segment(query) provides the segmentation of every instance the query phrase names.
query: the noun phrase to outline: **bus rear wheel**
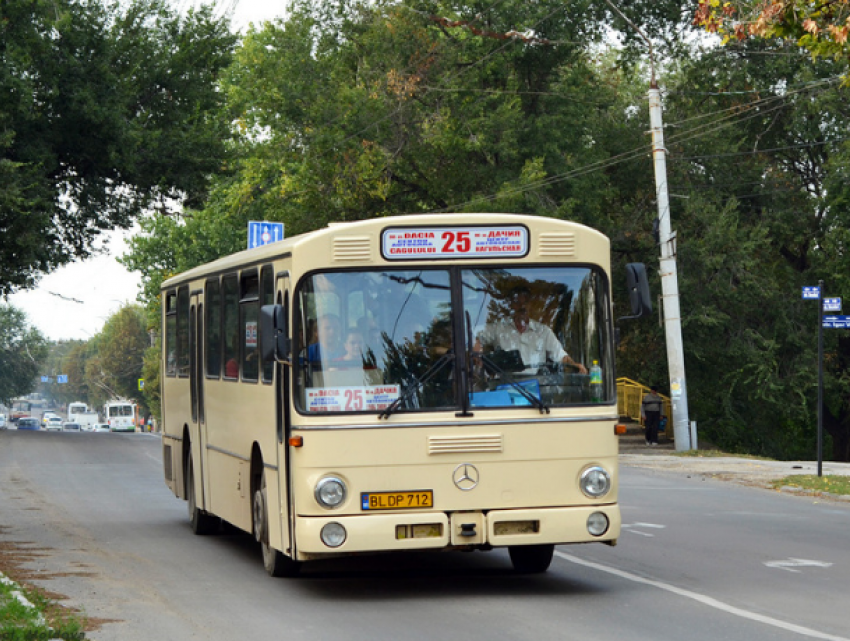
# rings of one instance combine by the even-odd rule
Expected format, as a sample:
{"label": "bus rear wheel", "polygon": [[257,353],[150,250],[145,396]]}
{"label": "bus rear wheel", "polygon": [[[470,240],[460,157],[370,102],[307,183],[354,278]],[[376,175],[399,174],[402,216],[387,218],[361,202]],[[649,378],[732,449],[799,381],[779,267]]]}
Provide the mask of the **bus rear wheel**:
{"label": "bus rear wheel", "polygon": [[218,518],[212,516],[198,507],[195,492],[194,466],[191,456],[188,458],[186,471],[187,487],[187,504],[190,523],[193,532],[197,535],[205,535],[217,531],[220,522]]}
{"label": "bus rear wheel", "polygon": [[261,481],[254,493],[252,510],[254,535],[261,548],[264,567],[267,573],[273,577],[296,577],[300,572],[301,564],[275,549],[269,544],[267,490],[266,475],[263,471]]}
{"label": "bus rear wheel", "polygon": [[528,574],[541,573],[546,572],[550,565],[553,557],[554,549],[554,545],[531,545],[529,546],[509,546],[509,552],[510,558],[515,571],[519,573]]}

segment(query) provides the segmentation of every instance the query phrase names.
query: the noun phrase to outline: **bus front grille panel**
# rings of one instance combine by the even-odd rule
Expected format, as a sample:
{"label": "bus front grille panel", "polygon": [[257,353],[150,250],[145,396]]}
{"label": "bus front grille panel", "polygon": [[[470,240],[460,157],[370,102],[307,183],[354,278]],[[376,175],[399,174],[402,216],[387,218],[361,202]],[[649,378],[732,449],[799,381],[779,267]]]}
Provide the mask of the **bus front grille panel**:
{"label": "bus front grille panel", "polygon": [[428,455],[444,454],[467,453],[498,453],[503,451],[503,437],[500,433],[493,435],[471,436],[431,436],[428,440]]}
{"label": "bus front grille panel", "polygon": [[575,255],[575,238],[573,233],[551,232],[540,234],[538,245],[538,252],[540,256],[571,256]]}

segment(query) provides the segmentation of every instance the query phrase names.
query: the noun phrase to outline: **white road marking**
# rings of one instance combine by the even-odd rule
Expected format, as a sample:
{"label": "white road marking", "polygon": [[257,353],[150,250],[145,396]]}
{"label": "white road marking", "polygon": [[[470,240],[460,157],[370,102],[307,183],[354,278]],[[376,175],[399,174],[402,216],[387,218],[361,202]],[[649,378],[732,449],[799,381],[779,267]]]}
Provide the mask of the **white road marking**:
{"label": "white road marking", "polygon": [[631,581],[654,587],[689,599],[735,616],[772,626],[780,629],[816,639],[822,639],[828,641],[850,641],[847,637],[842,637],[822,632],[809,628],[745,610],[699,593],[659,581],[643,577],[612,567],[585,560],[556,550],[555,555],[567,561],[619,577]]}
{"label": "white road marking", "polygon": [[764,565],[771,568],[783,569],[784,570],[795,573],[799,573],[801,571],[793,568],[802,567],[814,567],[827,568],[832,566],[833,564],[829,562],[793,558],[789,558],[786,560],[781,560],[765,562]]}
{"label": "white road marking", "polygon": [[632,524],[622,524],[620,527],[632,533],[652,538],[656,535],[646,532],[644,532],[639,529],[633,529],[638,528],[663,529],[667,527],[664,525],[640,522],[637,522]]}

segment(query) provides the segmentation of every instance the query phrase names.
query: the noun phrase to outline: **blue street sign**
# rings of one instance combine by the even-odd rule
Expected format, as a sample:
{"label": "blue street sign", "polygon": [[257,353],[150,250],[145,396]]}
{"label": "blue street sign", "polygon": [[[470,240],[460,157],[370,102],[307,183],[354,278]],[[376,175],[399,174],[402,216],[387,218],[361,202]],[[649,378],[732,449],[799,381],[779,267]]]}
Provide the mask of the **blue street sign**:
{"label": "blue street sign", "polygon": [[44,383],[48,383],[49,381],[49,376],[41,376],[41,382]]}
{"label": "blue street sign", "polygon": [[842,298],[823,298],[823,312],[841,312],[842,308]]}
{"label": "blue street sign", "polygon": [[816,286],[811,287],[802,287],[802,299],[807,300],[815,299],[815,300],[819,299],[820,295],[820,288]]}
{"label": "blue street sign", "polygon": [[248,249],[255,248],[264,245],[283,240],[284,236],[284,224],[279,222],[257,221],[249,221],[248,226]]}
{"label": "blue street sign", "polygon": [[66,375],[57,375],[57,383],[62,384],[67,384],[68,382],[68,376]]}
{"label": "blue street sign", "polygon": [[823,328],[850,328],[850,316],[842,315],[838,315],[834,316],[823,316]]}

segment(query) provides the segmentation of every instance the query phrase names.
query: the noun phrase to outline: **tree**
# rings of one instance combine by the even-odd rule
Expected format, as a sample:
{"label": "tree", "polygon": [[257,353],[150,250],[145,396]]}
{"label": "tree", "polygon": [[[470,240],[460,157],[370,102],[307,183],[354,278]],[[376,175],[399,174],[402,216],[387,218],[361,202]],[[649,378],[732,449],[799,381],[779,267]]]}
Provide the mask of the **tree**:
{"label": "tree", "polygon": [[[676,203],[680,280],[691,417],[699,421],[702,435],[727,449],[784,458],[814,457],[817,378],[815,347],[816,309],[799,301],[800,287],[825,279],[836,297],[848,286],[844,238],[850,215],[842,183],[847,162],[846,128],[850,113],[835,61],[796,55],[786,45],[755,40],[692,57],[671,80],[665,118],[673,134],[668,136],[670,192],[689,197]],[[832,433],[833,459],[848,460],[848,386],[841,361],[846,359],[837,332],[827,336],[827,424]]]}
{"label": "tree", "polygon": [[229,33],[226,20],[213,18],[211,6],[181,16],[163,0],[136,0],[126,3],[109,0],[7,0],[0,5],[0,230],[0,296],[34,285],[39,275],[91,252],[93,240],[105,229],[129,226],[142,209],[152,206],[168,211],[171,202],[198,205],[206,197],[209,176],[220,168],[228,135],[228,123],[216,117],[222,98],[216,86],[221,71],[229,62],[235,37]]}
{"label": "tree", "polygon": [[93,355],[86,361],[85,376],[89,391],[89,403],[96,407],[113,398],[140,399],[141,395],[138,389],[138,381],[142,376],[143,361],[149,342],[144,311],[139,305],[125,305],[109,318],[101,331],[92,340]]}
{"label": "tree", "polygon": [[850,2],[845,0],[730,0],[699,0],[699,5],[693,21],[708,31],[720,34],[725,42],[732,40],[740,41],[750,36],[766,39],[780,39],[795,42],[813,55],[846,59],[848,54],[848,36],[850,32]]}
{"label": "tree", "polygon": [[0,304],[0,402],[10,404],[11,399],[33,392],[37,385],[37,377],[41,364],[47,356],[47,343],[39,331],[29,325],[26,316],[21,310],[5,304]]}

